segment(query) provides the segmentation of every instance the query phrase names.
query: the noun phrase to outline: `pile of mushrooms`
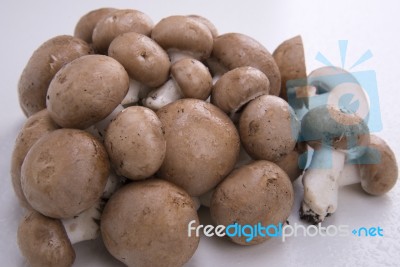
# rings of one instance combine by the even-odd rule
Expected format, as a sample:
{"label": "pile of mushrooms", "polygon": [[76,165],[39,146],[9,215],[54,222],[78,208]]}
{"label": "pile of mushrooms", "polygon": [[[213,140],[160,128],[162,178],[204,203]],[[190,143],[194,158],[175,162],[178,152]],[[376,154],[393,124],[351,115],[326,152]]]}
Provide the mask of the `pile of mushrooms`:
{"label": "pile of mushrooms", "polygon": [[[350,74],[338,68],[327,68],[314,71],[307,78],[302,40],[299,36],[284,42],[272,54],[261,44],[249,36],[238,33],[218,34],[216,27],[206,18],[196,15],[166,17],[155,25],[148,15],[133,9],[102,8],[87,13],[78,22],[73,36],[65,35],[57,36],[43,43],[33,54],[22,73],[18,87],[21,108],[28,118],[17,137],[12,158],[11,174],[14,190],[26,213],[18,228],[18,245],[30,266],[72,266],[75,258],[74,243],[101,237],[110,254],[128,266],[182,266],[195,254],[200,237],[188,235],[188,222],[200,223],[197,213],[200,203],[209,208],[214,223],[227,226],[234,223],[276,225],[285,223],[292,210],[294,198],[292,182],[302,175],[305,193],[300,215],[316,224],[336,210],[338,186],[360,181],[363,189],[370,194],[379,195],[388,192],[396,183],[398,172],[395,157],[387,144],[377,136],[370,135],[366,121],[358,114],[334,105],[317,105],[314,100],[324,94],[357,89],[362,96],[362,88]],[[269,237],[258,237],[248,244],[242,237],[232,237],[234,243],[249,245],[265,242]],[[303,164],[302,154],[313,149],[314,153],[310,166]],[[340,84],[324,79],[328,75],[342,74],[345,78]],[[294,94],[296,102],[289,103]],[[331,166],[323,166],[327,161]]]}

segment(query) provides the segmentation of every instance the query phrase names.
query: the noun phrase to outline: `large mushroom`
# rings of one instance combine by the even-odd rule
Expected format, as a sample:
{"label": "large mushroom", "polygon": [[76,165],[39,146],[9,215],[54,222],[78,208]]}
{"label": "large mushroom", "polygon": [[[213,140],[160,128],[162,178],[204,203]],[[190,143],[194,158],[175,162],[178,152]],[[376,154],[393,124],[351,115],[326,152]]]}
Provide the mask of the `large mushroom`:
{"label": "large mushroom", "polygon": [[157,113],[164,127],[167,144],[166,157],[158,173],[158,176],[183,188],[192,196],[199,196],[215,187],[233,168],[239,153],[240,143],[239,137],[235,126],[226,114],[212,104],[200,100],[192,99],[180,99],[158,110]]}
{"label": "large mushroom", "polygon": [[225,73],[220,78],[213,87],[211,97],[211,103],[215,105],[228,114],[235,121],[240,110],[248,103],[252,100],[262,95],[268,95],[270,88],[270,84],[266,75],[258,69],[251,67],[239,67]]}
{"label": "large mushroom", "polygon": [[133,180],[145,179],[153,175],[160,167],[164,160],[166,148],[166,143],[163,132],[162,124],[155,113],[151,110],[147,108],[138,106],[133,106],[127,108],[120,112],[110,124],[107,129],[105,137],[105,146],[107,150],[113,166],[117,174],[121,175]]}
{"label": "large mushroom", "polygon": [[22,165],[21,176],[21,183],[23,192],[28,202],[34,209],[47,216],[55,218],[69,218],[74,216],[94,205],[95,202],[99,200],[105,187],[109,173],[109,163],[107,153],[100,141],[84,131],[72,129],[58,129],[40,138],[31,148],[26,156]]}
{"label": "large mushroom", "polygon": [[192,256],[198,247],[199,237],[194,235],[189,236],[187,228],[189,223],[193,222],[198,225],[199,221],[195,205],[191,197],[182,189],[166,181],[153,179],[128,184],[114,194],[106,205],[101,218],[101,232],[105,246],[114,257],[130,267],[145,267],[149,266],[156,267],[179,267],[184,265]]}
{"label": "large mushroom", "polygon": [[239,132],[242,143],[245,149],[250,156],[255,159],[262,159],[276,162],[289,153],[294,150],[298,137],[300,129],[300,123],[291,108],[286,101],[276,96],[268,95],[264,95],[255,99],[248,104],[241,115],[239,122]]}
{"label": "large mushroom", "polygon": [[50,83],[57,72],[66,64],[81,56],[91,54],[92,50],[88,44],[82,40],[68,35],[61,35],[50,39],[41,45],[32,55],[22,73],[18,85],[18,93],[20,105],[25,115],[28,117],[41,110],[46,108],[46,94]]}
{"label": "large mushroom", "polygon": [[49,87],[47,95],[47,107],[51,117],[58,125],[67,128],[75,128],[84,129],[102,120],[110,114],[121,102],[125,96],[129,87],[129,77],[123,66],[117,61],[111,57],[100,55],[87,55],[79,58],[68,64],[56,74]]}
{"label": "large mushroom", "polygon": [[[223,225],[227,227],[235,224],[242,226],[243,232],[233,236],[229,236],[233,242],[243,245],[252,245],[261,243],[269,239],[271,235],[261,229],[251,235],[248,231],[244,232],[244,226],[249,224],[251,228],[256,225],[266,227],[272,225],[277,226],[285,223],[291,212],[294,200],[294,194],[292,185],[290,180],[286,173],[274,163],[266,161],[255,161],[255,162],[242,166],[231,173],[226,179],[218,185],[213,194],[211,199],[210,210],[213,221],[218,225]],[[267,231],[271,234],[278,234],[271,231]]]}

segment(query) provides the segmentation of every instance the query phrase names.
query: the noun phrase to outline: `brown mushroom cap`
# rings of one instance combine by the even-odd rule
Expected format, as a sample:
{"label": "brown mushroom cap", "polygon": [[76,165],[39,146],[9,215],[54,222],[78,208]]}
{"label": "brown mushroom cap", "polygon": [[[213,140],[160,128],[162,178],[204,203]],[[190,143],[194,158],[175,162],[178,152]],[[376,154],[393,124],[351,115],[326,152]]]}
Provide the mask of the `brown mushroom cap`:
{"label": "brown mushroom cap", "polygon": [[188,17],[204,24],[207,26],[211,33],[213,38],[216,38],[218,35],[218,31],[214,24],[211,21],[204,17],[199,15],[189,15],[186,17]]}
{"label": "brown mushroom cap", "polygon": [[365,154],[359,159],[358,158],[362,188],[368,193],[372,195],[381,195],[386,193],[392,189],[396,183],[398,178],[398,166],[394,152],[393,152],[384,140],[375,135],[371,135],[369,144]]}
{"label": "brown mushroom cap", "polygon": [[131,78],[149,87],[156,87],[160,86],[167,81],[169,73],[170,63],[168,55],[157,43],[147,36],[133,32],[125,33],[115,38],[111,43],[108,51],[108,55],[114,58],[124,66]]}
{"label": "brown mushroom cap", "polygon": [[188,236],[188,223],[195,220],[194,227],[198,225],[199,221],[193,200],[184,190],[166,181],[152,179],[126,185],[115,193],[107,203],[101,218],[101,233],[106,247],[113,256],[128,266],[143,267],[151,266],[156,267],[178,267],[183,265],[191,258],[198,246],[199,238],[194,235]]}
{"label": "brown mushroom cap", "polygon": [[167,144],[166,157],[159,171],[159,176],[182,187],[192,196],[199,196],[210,190],[218,184],[232,169],[238,156],[240,147],[240,140],[235,126],[226,114],[212,104],[200,100],[192,99],[180,99],[158,110],[157,113],[164,127]]}
{"label": "brown mushroom cap", "polygon": [[240,118],[239,127],[240,138],[245,149],[250,156],[255,159],[262,159],[276,162],[293,150],[295,147],[300,129],[300,123],[295,115],[293,110],[286,101],[276,96],[268,95],[263,95],[250,102],[245,108]]}
{"label": "brown mushroom cap", "polygon": [[[270,82],[270,94],[275,95],[279,95],[281,84],[280,72],[278,67],[269,51],[261,44],[251,37],[238,33],[228,33],[219,36],[214,39],[214,44],[211,57],[228,70],[231,70],[238,67],[249,66],[259,69],[267,76]],[[211,71],[214,71],[213,66],[210,64]]]}
{"label": "brown mushroom cap", "polygon": [[26,208],[31,209],[31,208],[24,195],[21,186],[21,167],[26,155],[34,143],[40,138],[48,133],[53,131],[59,128],[50,117],[46,108],[44,110],[37,112],[27,119],[19,133],[15,143],[11,161],[11,173],[12,183],[15,193],[18,198],[21,205]]}
{"label": "brown mushroom cap", "polygon": [[121,10],[117,10],[111,13],[98,22],[94,28],[92,37],[94,49],[100,53],[106,53],[112,40],[116,38],[120,34],[128,32],[136,32],[145,35],[150,36],[153,26],[154,25],[152,19],[147,15],[139,11],[131,9],[125,9]]}
{"label": "brown mushroom cap", "polygon": [[175,51],[182,51],[188,53],[194,58],[201,61],[209,57],[213,48],[213,39],[210,31],[207,26],[203,23],[185,16],[171,16],[161,20],[161,21],[154,26],[151,36],[156,42],[168,52]]}
{"label": "brown mushroom cap", "polygon": [[316,150],[323,144],[328,145],[336,149],[347,153],[349,158],[357,158],[363,154],[370,141],[370,136],[368,127],[365,121],[354,113],[348,113],[336,107],[329,105],[323,105],[314,108],[307,112],[303,118],[301,124],[301,139]]}
{"label": "brown mushroom cap", "polygon": [[[284,224],[291,212],[294,200],[294,194],[292,185],[290,180],[286,173],[274,163],[266,161],[257,161],[243,166],[235,170],[218,185],[212,197],[210,208],[211,216],[215,224],[227,226],[236,223],[240,225],[256,225],[260,223],[265,227],[269,225],[277,225],[280,223]],[[268,235],[265,237],[258,236],[249,242],[246,242],[247,237],[243,236],[230,237],[233,242],[243,245],[252,245],[261,243],[269,239]]]}
{"label": "brown mushroom cap", "polygon": [[273,53],[273,57],[276,63],[279,68],[281,76],[281,88],[280,95],[283,99],[288,100],[287,95],[287,82],[291,80],[304,79],[307,77],[306,70],[305,62],[304,49],[302,39],[300,35],[299,35],[285,41],[277,47]]}
{"label": "brown mushroom cap", "polygon": [[105,139],[105,146],[108,152],[111,161],[117,174],[124,176],[133,180],[145,179],[154,174],[159,168],[163,162],[165,156],[166,146],[166,142],[164,136],[161,122],[153,111],[147,108],[138,106],[133,106],[125,109],[117,115],[117,116],[110,124],[107,129]]}
{"label": "brown mushroom cap", "polygon": [[129,77],[122,65],[113,58],[101,55],[90,55],[79,58],[68,64],[58,72],[49,87],[47,98],[47,107],[52,118],[58,125],[67,128],[75,128],[84,129],[108,116],[121,102],[127,93],[129,86]]}
{"label": "brown mushroom cap", "polygon": [[21,174],[21,183],[23,192],[28,202],[34,209],[47,216],[55,218],[70,218],[91,207],[101,196],[104,190],[109,172],[109,165],[107,153],[100,141],[84,131],[72,129],[59,129],[48,134],[39,139],[32,147],[26,156],[22,166]]}
{"label": "brown mushroom cap", "polygon": [[288,176],[292,182],[293,182],[301,175],[303,170],[299,167],[299,153],[297,150],[293,150],[284,156],[278,161],[276,163]]}
{"label": "brown mushroom cap", "polygon": [[251,67],[239,67],[227,72],[223,75],[220,78],[213,87],[211,98],[211,102],[225,112],[232,115],[249,102],[259,96],[269,93],[270,85],[269,81],[266,75],[258,69]]}
{"label": "brown mushroom cap", "polygon": [[70,242],[62,223],[58,220],[46,217],[35,211],[29,211],[22,220],[19,225],[17,236],[19,248],[22,254],[27,260],[30,267],[71,267],[75,260],[75,252]]}
{"label": "brown mushroom cap", "polygon": [[46,107],[46,94],[50,83],[54,76],[62,66],[81,56],[91,54],[92,50],[88,44],[82,40],[68,35],[60,35],[62,36],[57,36],[43,43],[32,55],[24,69],[19,81],[18,86],[19,99],[20,105],[24,113],[28,117]]}
{"label": "brown mushroom cap", "polygon": [[97,23],[104,18],[116,10],[115,8],[99,8],[101,9],[96,9],[89,12],[80,18],[74,29],[74,36],[83,40],[87,42],[88,43],[92,43],[92,37],[93,31]]}
{"label": "brown mushroom cap", "polygon": [[193,98],[197,99],[206,100],[209,96],[211,91],[212,85],[212,77],[207,68],[204,64],[197,60],[189,58],[184,58],[174,63],[171,67],[171,76],[179,86],[181,92],[185,98]]}

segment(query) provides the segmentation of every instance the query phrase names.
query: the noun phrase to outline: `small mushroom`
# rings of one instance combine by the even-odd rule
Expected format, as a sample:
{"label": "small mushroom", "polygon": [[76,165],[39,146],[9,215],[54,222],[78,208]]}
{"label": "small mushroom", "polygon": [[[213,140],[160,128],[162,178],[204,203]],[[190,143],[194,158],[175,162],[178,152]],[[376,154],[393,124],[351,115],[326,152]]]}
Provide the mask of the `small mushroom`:
{"label": "small mushroom", "polygon": [[165,49],[170,57],[172,63],[186,57],[193,58],[202,61],[209,57],[213,48],[213,37],[208,27],[204,23],[186,16],[170,16],[163,19],[155,25],[152,31],[151,36],[159,45]]}
{"label": "small mushroom", "polygon": [[167,146],[165,159],[157,175],[158,176],[179,186],[186,190],[192,196],[199,196],[215,187],[233,168],[239,154],[240,142],[238,134],[234,125],[226,114],[212,104],[200,100],[192,99],[180,99],[158,110],[157,113],[164,127]]}
{"label": "small mushroom", "polygon": [[302,161],[301,163],[301,158],[298,151],[295,149],[287,154],[278,161],[275,163],[281,168],[282,168],[289,177],[292,182],[294,182],[297,178],[301,176],[302,173],[305,166],[305,165]]}
{"label": "small mushroom", "polygon": [[91,55],[81,57],[71,62],[58,72],[49,87],[47,95],[47,107],[52,118],[57,124],[65,128],[73,128],[84,129],[100,121],[109,115],[121,102],[127,93],[129,85],[129,77],[123,66],[113,58],[101,55]]}
{"label": "small mushroom", "polygon": [[[139,100],[139,93],[141,88],[153,88],[158,87],[165,83],[168,79],[170,66],[169,58],[166,52],[152,39],[144,35],[133,32],[129,32],[116,37],[109,46],[108,55],[114,58],[124,66],[132,80],[137,82],[131,82],[130,91],[134,94],[129,98],[133,99],[130,101],[123,101],[122,105],[133,104],[132,100],[138,102]],[[140,88],[136,88],[137,85]]]}
{"label": "small mushroom", "polygon": [[189,58],[184,58],[177,61],[171,66],[171,77],[165,84],[149,93],[147,97],[143,101],[144,105],[154,110],[157,110],[170,103],[182,98],[191,98],[205,100],[208,98],[211,92],[212,84],[212,77],[207,68],[204,64],[197,60]]}
{"label": "small mushroom", "polygon": [[214,39],[214,43],[212,53],[210,58],[207,62],[213,75],[221,75],[227,71],[231,70],[238,67],[248,66],[256,68],[263,72],[268,77],[270,84],[270,94],[278,96],[280,92],[281,82],[279,69],[274,59],[268,50],[261,44],[254,39],[246,35],[238,33],[228,33],[219,36]]}
{"label": "small mushroom", "polygon": [[101,143],[94,137],[84,131],[72,129],[58,129],[40,138],[31,148],[26,156],[22,166],[21,175],[21,184],[23,192],[28,202],[34,209],[47,216],[55,218],[69,218],[74,216],[94,205],[95,202],[99,200],[105,187],[109,173],[109,166],[108,157],[105,149]]}
{"label": "small mushroom", "polygon": [[73,265],[75,258],[75,252],[72,245],[83,241],[92,240],[98,237],[100,233],[100,229],[99,224],[102,206],[105,205],[99,200],[94,206],[71,218],[60,220],[47,217],[34,210],[28,212],[19,224],[17,236],[18,244],[22,254],[27,260],[31,267],[46,267],[61,266],[69,267]]}
{"label": "small mushroom", "polygon": [[363,190],[369,194],[374,195],[381,195],[386,193],[392,189],[396,183],[398,178],[398,168],[396,158],[394,153],[384,140],[375,135],[370,135],[370,142],[364,155],[358,159],[357,159],[361,183]]}
{"label": "small mushroom", "polygon": [[269,93],[270,85],[268,78],[264,73],[257,69],[252,67],[239,67],[225,73],[220,78],[215,84],[212,90],[211,99],[211,103],[215,105],[230,116],[232,119],[236,117],[240,110],[248,103],[252,100],[262,95],[266,95]]}
{"label": "small mushroom", "polygon": [[24,217],[19,226],[17,235],[18,243],[21,253],[27,260],[31,267],[52,267],[56,266],[63,267],[71,267],[75,260],[75,252],[69,240],[65,229],[59,220],[46,217],[35,211],[31,211]]}
{"label": "small mushroom", "polygon": [[290,85],[286,83],[292,80],[304,79],[307,77],[306,70],[305,62],[304,49],[302,39],[300,35],[299,35],[285,41],[276,48],[272,55],[275,61],[279,68],[281,76],[281,88],[279,96],[288,101],[287,88]]}
{"label": "small mushroom", "polygon": [[91,54],[92,50],[88,44],[82,40],[68,35],[61,35],[50,39],[41,45],[32,55],[22,73],[18,85],[18,93],[20,105],[25,115],[28,117],[46,108],[46,94],[50,83],[56,73],[66,64],[81,56]]}
{"label": "small mushroom", "polygon": [[93,10],[81,17],[75,27],[74,32],[74,36],[81,39],[90,44],[92,43],[92,37],[93,31],[97,23],[101,20],[106,17],[113,12],[117,10],[118,9],[112,8],[98,8],[100,9]]}
{"label": "small mushroom", "polygon": [[93,31],[92,40],[94,49],[98,52],[103,54],[107,53],[110,44],[118,35],[129,32],[134,32],[149,36],[152,30],[154,24],[151,18],[147,15],[139,11],[131,9],[124,9],[122,10],[116,10],[109,14],[97,23]]}
{"label": "small mushroom", "polygon": [[188,224],[193,220],[197,226],[199,221],[195,205],[191,197],[182,189],[166,181],[153,179],[128,184],[116,192],[107,203],[101,218],[101,232],[105,246],[114,257],[130,267],[145,267],[149,266],[156,267],[176,267],[183,266],[192,256],[198,247],[199,237],[195,235],[188,236]]}
{"label": "small mushroom", "polygon": [[309,167],[303,175],[304,197],[300,213],[300,217],[313,223],[321,222],[329,215],[336,211],[337,207],[338,190],[340,174],[344,166],[346,160],[358,159],[365,152],[370,140],[368,127],[365,122],[354,113],[347,113],[333,106],[320,106],[311,110],[304,116],[301,126],[301,135],[302,139],[315,150]]}
{"label": "small mushroom", "polygon": [[[292,185],[290,179],[284,171],[274,163],[260,160],[243,166],[235,170],[218,185],[212,197],[210,208],[211,216],[216,225],[221,225],[228,226],[236,223],[241,226],[248,225],[253,226],[259,224],[265,227],[272,225],[284,224],[291,212],[294,200],[294,194]],[[261,230],[254,234],[252,239],[243,234],[230,237],[233,242],[242,245],[252,245],[264,242],[271,237]]]}
{"label": "small mushroom", "polygon": [[293,110],[286,101],[276,96],[268,95],[264,95],[255,99],[248,104],[243,111],[239,121],[239,131],[241,140],[244,147],[248,154],[254,159],[259,159],[268,160],[273,162],[277,162],[283,157],[294,150],[298,137],[300,129],[300,123],[295,115]]}
{"label": "small mushroom", "polygon": [[26,155],[35,142],[48,133],[53,131],[59,128],[50,117],[48,112],[45,108],[44,110],[38,112],[29,117],[24,124],[15,142],[11,160],[11,175],[13,188],[16,195],[19,201],[20,205],[28,209],[32,209],[31,208],[25,197],[22,190],[21,183],[21,167]]}
{"label": "small mushroom", "polygon": [[105,137],[105,146],[107,150],[113,166],[117,174],[121,175],[133,180],[138,180],[147,178],[153,175],[160,167],[164,160],[166,148],[166,142],[164,136],[161,122],[153,111],[147,108],[138,106],[133,106],[125,109],[117,115],[115,119],[110,124],[107,129]]}

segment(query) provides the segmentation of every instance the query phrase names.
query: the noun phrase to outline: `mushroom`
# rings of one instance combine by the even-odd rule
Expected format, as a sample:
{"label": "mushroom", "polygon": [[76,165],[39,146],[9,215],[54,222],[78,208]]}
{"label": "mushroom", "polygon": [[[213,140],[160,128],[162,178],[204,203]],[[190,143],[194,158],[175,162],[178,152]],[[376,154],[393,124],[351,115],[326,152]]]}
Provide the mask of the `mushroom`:
{"label": "mushroom", "polygon": [[34,143],[41,137],[59,128],[50,117],[48,111],[45,109],[34,114],[27,119],[19,133],[15,143],[11,159],[11,175],[13,188],[21,206],[28,209],[32,209],[31,208],[25,197],[22,190],[21,183],[21,167],[26,155]]}
{"label": "mushroom", "polygon": [[92,40],[94,49],[98,52],[103,54],[107,53],[110,44],[118,35],[129,32],[134,32],[149,36],[152,30],[154,24],[151,18],[147,15],[139,11],[131,9],[124,9],[122,10],[117,10],[109,14],[97,23],[93,31]]}
{"label": "mushroom", "polygon": [[220,78],[215,84],[212,90],[211,99],[211,103],[215,105],[230,116],[233,121],[237,121],[238,114],[243,107],[252,100],[262,95],[266,95],[269,93],[270,85],[268,78],[264,73],[257,69],[252,67],[239,67],[225,73]]}
{"label": "mushroom", "polygon": [[27,260],[31,267],[46,267],[61,266],[70,267],[74,263],[75,257],[75,252],[72,245],[83,241],[92,240],[98,237],[100,232],[99,224],[102,206],[102,202],[98,201],[95,205],[72,218],[61,220],[47,217],[34,210],[28,212],[21,221],[18,228],[17,238],[19,247],[22,254]]}
{"label": "mushroom", "polygon": [[375,135],[370,135],[370,142],[364,155],[356,160],[362,187],[365,192],[372,195],[381,195],[386,193],[392,189],[396,183],[398,178],[398,168],[396,158],[394,153],[384,140]]}
{"label": "mushroom", "polygon": [[231,171],[234,166],[239,153],[240,143],[239,137],[236,129],[234,125],[226,114],[212,104],[200,100],[192,99],[180,99],[158,110],[157,114],[163,124],[167,146],[165,159],[157,175],[158,176],[179,186],[186,190],[192,196],[199,196],[212,189]]}
{"label": "mushroom", "polygon": [[303,170],[305,167],[305,162],[302,162],[299,153],[296,149],[294,149],[283,157],[278,161],[275,163],[281,168],[282,168],[289,177],[292,182],[294,182],[298,177],[302,175]]}
{"label": "mushroom", "polygon": [[210,31],[211,34],[213,38],[216,38],[218,35],[218,31],[214,24],[211,21],[204,17],[199,15],[195,15],[194,14],[190,15],[187,15],[187,17],[188,17],[202,23],[207,26],[207,27]]}
{"label": "mushroom", "polygon": [[[294,200],[294,194],[292,185],[290,179],[282,169],[272,162],[260,160],[241,167],[235,170],[218,185],[212,197],[210,208],[211,216],[216,225],[222,225],[227,226],[237,224],[241,226],[249,225],[253,228],[255,226],[261,226],[266,227],[272,225],[278,227],[279,224],[284,224],[291,212]],[[254,236],[249,236],[249,232],[238,234],[235,236],[230,236],[232,242],[242,245],[252,245],[261,243],[271,238],[267,233],[273,234],[271,230],[262,230],[259,228],[257,233],[253,232]]]}
{"label": "mushroom", "polygon": [[85,131],[73,129],[58,129],[40,138],[31,148],[26,156],[21,168],[21,184],[23,192],[29,204],[37,211],[49,217],[58,218],[69,218],[74,216],[94,205],[95,202],[99,200],[105,187],[109,173],[109,163],[107,153],[102,144],[94,137]]}
{"label": "mushroom", "polygon": [[276,162],[289,153],[294,150],[298,137],[300,129],[300,123],[291,108],[286,101],[276,96],[268,95],[264,95],[255,99],[248,104],[243,111],[239,121],[239,131],[241,140],[244,147],[248,154],[254,159],[261,159]]}
{"label": "mushroom", "polygon": [[256,68],[263,72],[268,77],[270,84],[270,94],[275,95],[279,95],[281,85],[281,81],[279,69],[269,51],[261,44],[254,39],[246,35],[238,33],[226,33],[215,38],[212,53],[210,58],[206,61],[213,75],[216,76],[221,75],[227,71],[231,70],[238,67],[248,66]]}
{"label": "mushroom", "polygon": [[166,181],[154,179],[150,179],[129,184],[117,191],[107,203],[101,218],[101,232],[104,243],[107,249],[114,257],[130,267],[145,267],[149,266],[176,267],[182,266],[191,258],[198,246],[199,236],[194,235],[188,236],[188,223],[194,221],[197,226],[199,221],[194,202],[190,196],[182,189]]}
{"label": "mushroom", "polygon": [[150,92],[147,97],[143,101],[144,105],[154,110],[157,110],[170,103],[182,98],[193,98],[202,100],[206,100],[210,96],[212,85],[212,78],[207,67],[197,60],[189,58],[184,58],[177,61],[171,66],[171,78],[164,84],[160,87]]}
{"label": "mushroom", "polygon": [[302,39],[300,35],[299,35],[285,41],[276,48],[272,55],[280,71],[281,77],[281,88],[279,96],[288,101],[287,91],[287,87],[291,85],[287,82],[301,79],[305,79],[307,77],[306,70],[305,62],[304,49]]}
{"label": "mushroom", "polygon": [[150,88],[158,87],[165,83],[168,79],[170,66],[169,58],[167,54],[157,43],[147,36],[133,32],[129,32],[116,37],[111,43],[108,50],[108,55],[115,59],[123,65],[128,73],[132,81],[128,94],[122,102],[123,105],[131,105],[139,101],[139,96],[140,90],[148,91],[143,88]]}
{"label": "mushroom", "polygon": [[75,27],[74,32],[74,36],[83,40],[88,43],[92,43],[92,37],[93,31],[97,23],[101,20],[106,17],[113,12],[117,10],[118,9],[112,8],[100,8],[91,11],[81,17]]}
{"label": "mushroom", "polygon": [[112,164],[117,174],[118,174],[133,180],[138,180],[147,178],[153,175],[160,167],[164,160],[166,149],[166,141],[164,137],[162,124],[155,113],[151,110],[147,108],[138,106],[133,106],[125,109],[117,115],[115,119],[110,124],[107,129],[104,142]]}
{"label": "mushroom", "polygon": [[46,217],[35,211],[31,211],[24,217],[19,226],[17,235],[18,243],[21,253],[27,260],[31,267],[51,267],[55,266],[64,267],[71,267],[75,260],[75,252],[69,240],[65,229],[59,220]]}
{"label": "mushroom", "polygon": [[302,140],[306,142],[315,150],[310,165],[303,175],[304,197],[300,212],[300,217],[314,223],[318,223],[323,221],[325,217],[334,212],[337,208],[337,200],[340,174],[344,166],[345,161],[355,159],[361,156],[366,150],[366,146],[370,143],[369,130],[366,122],[353,113],[347,113],[335,107],[326,105],[328,106],[319,106],[311,110],[304,116],[301,126],[301,134]]}
{"label": "mushroom", "polygon": [[199,22],[198,19],[194,19],[186,16],[170,16],[163,19],[155,25],[152,31],[151,36],[157,43],[167,51],[172,63],[174,63],[180,59],[187,57],[196,59],[202,61],[209,57],[213,48],[213,37],[208,27],[203,22]]}
{"label": "mushroom", "polygon": [[120,63],[113,58],[101,55],[87,55],[79,58],[73,61],[60,70],[50,84],[47,96],[47,107],[52,118],[58,125],[67,128],[73,128],[84,129],[100,121],[109,115],[121,102],[127,93],[129,85],[129,77],[124,68]]}
{"label": "mushroom", "polygon": [[43,43],[32,55],[22,73],[18,85],[18,93],[20,105],[24,114],[28,117],[46,108],[46,94],[50,83],[54,76],[64,65],[81,56],[91,54],[92,50],[88,44],[82,40],[68,35],[60,35],[62,36],[57,36]]}

